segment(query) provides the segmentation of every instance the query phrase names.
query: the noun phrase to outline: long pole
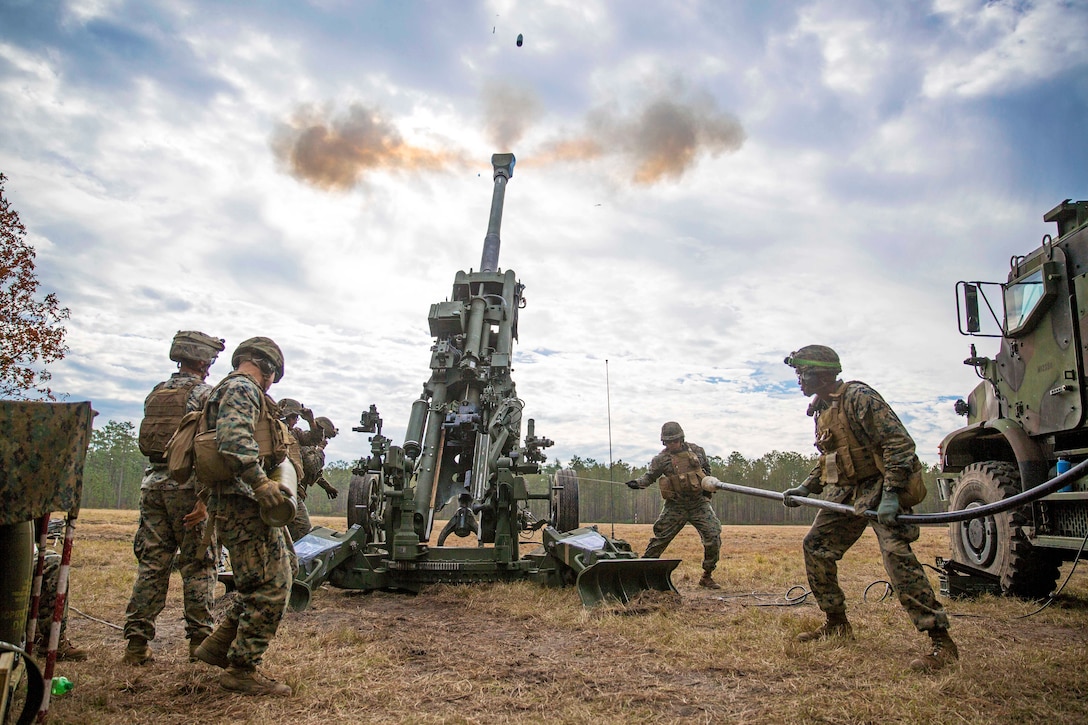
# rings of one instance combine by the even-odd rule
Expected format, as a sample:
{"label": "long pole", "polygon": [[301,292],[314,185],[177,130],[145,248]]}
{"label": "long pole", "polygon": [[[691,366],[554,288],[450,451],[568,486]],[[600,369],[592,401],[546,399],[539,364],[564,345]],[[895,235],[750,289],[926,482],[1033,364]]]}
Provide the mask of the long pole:
{"label": "long pole", "polygon": [[[896,522],[923,525],[937,525],[967,521],[1007,511],[1032,502],[1059,489],[1088,473],[1088,459],[1078,463],[1067,471],[1033,488],[1010,497],[987,504],[958,511],[923,514],[898,514]],[[868,510],[858,515],[853,506],[807,497],[791,497],[797,504],[876,519],[876,511]],[[780,501],[784,498],[783,493],[724,482],[716,481],[714,489]]]}
{"label": "long pole", "polygon": [[[611,425],[610,402],[610,383],[609,376],[608,359],[605,359],[606,379],[606,402],[608,433],[609,457],[609,478],[610,484],[614,483]],[[611,538],[615,539],[615,533],[614,526],[615,522],[614,503],[614,486],[610,485],[610,507],[611,529]]]}

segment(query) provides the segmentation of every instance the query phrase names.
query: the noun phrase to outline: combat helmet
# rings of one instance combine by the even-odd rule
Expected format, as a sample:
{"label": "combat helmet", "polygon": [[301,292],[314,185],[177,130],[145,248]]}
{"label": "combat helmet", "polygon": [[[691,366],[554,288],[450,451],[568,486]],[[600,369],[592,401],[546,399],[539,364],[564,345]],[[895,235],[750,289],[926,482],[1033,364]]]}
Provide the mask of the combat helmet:
{"label": "combat helmet", "polygon": [[292,415],[301,415],[303,407],[299,401],[291,398],[284,398],[277,403],[283,417],[286,417]]}
{"label": "combat helmet", "polygon": [[225,340],[213,337],[199,331],[178,331],[173,338],[169,353],[169,359],[175,362],[195,361],[212,364],[216,359],[219,353],[225,349]]}
{"label": "combat helmet", "polygon": [[315,419],[315,423],[323,430],[326,438],[333,438],[338,434],[338,430],[329,418],[324,416],[320,416]]}
{"label": "combat helmet", "polygon": [[274,368],[274,382],[279,382],[284,374],[284,356],[278,345],[271,338],[258,336],[250,338],[240,343],[233,353],[231,361],[233,367],[237,368],[245,354],[270,362]]}
{"label": "combat helmet", "polygon": [[661,442],[666,443],[672,441],[684,439],[685,435],[679,423],[674,421],[670,421],[663,424],[661,431]]}
{"label": "combat helmet", "polygon": [[815,368],[832,371],[838,374],[842,370],[839,358],[836,352],[829,347],[821,345],[807,345],[792,353],[783,360],[785,364],[796,369],[805,368]]}

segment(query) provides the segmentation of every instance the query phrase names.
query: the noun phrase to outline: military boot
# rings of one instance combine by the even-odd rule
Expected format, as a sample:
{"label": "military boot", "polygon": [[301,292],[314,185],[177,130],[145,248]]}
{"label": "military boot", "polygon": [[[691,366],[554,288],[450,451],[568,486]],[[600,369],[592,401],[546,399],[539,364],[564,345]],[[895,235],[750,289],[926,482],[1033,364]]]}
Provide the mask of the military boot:
{"label": "military boot", "polygon": [[84,661],[88,659],[88,654],[87,650],[76,647],[66,637],[62,637],[58,645],[56,657],[57,660],[76,661]]}
{"label": "military boot", "polygon": [[806,642],[833,637],[838,637],[850,640],[854,639],[851,625],[844,614],[829,614],[824,625],[815,630],[801,633],[796,638],[796,642]]}
{"label": "military boot", "polygon": [[189,652],[189,661],[194,662],[198,661],[196,654],[198,648],[209,635],[203,632],[196,632],[191,635],[188,646]]}
{"label": "military boot", "polygon": [[699,580],[698,585],[705,588],[716,590],[721,589],[721,586],[713,580],[711,571],[704,570],[703,577]]}
{"label": "military boot", "polygon": [[124,665],[141,666],[153,661],[153,656],[146,640],[139,637],[132,637],[128,641],[122,661]]}
{"label": "military boot", "polygon": [[222,688],[228,691],[248,695],[290,696],[292,692],[290,687],[258,673],[255,668],[232,666],[227,667],[225,672],[221,675],[219,681]]}
{"label": "military boot", "polygon": [[933,629],[928,632],[931,639],[932,648],[931,652],[910,662],[910,669],[921,672],[935,671],[951,664],[958,660],[958,649],[954,642],[949,635],[947,629]]}
{"label": "military boot", "polygon": [[215,629],[212,634],[205,638],[195,649],[191,649],[192,655],[195,659],[220,668],[227,668],[229,664],[227,653],[237,634],[238,624],[236,620],[224,620]]}

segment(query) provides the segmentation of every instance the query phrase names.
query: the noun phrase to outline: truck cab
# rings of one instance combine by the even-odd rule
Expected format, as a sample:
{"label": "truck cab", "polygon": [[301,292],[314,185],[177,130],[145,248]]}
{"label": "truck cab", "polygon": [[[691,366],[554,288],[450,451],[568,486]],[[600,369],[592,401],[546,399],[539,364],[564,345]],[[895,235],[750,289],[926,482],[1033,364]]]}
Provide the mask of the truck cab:
{"label": "truck cab", "polygon": [[[1074,463],[1088,458],[1088,426],[1085,422],[1086,360],[1084,344],[1088,343],[1088,202],[1066,200],[1044,215],[1043,220],[1057,225],[1057,236],[1045,235],[1037,248],[1026,255],[1012,257],[1006,282],[957,282],[957,308],[961,335],[998,338],[998,349],[993,358],[977,355],[975,343],[964,363],[973,367],[981,380],[965,401],[956,401],[956,411],[967,418],[967,425],[945,436],[940,447],[940,495],[954,511],[988,504],[1037,486]],[[950,525],[952,559],[958,565],[993,577],[1003,593],[1029,597],[1047,596],[1056,582],[1060,563],[1074,557],[1088,538],[1088,479],[1081,479],[1068,489],[1045,497],[1019,509]]]}

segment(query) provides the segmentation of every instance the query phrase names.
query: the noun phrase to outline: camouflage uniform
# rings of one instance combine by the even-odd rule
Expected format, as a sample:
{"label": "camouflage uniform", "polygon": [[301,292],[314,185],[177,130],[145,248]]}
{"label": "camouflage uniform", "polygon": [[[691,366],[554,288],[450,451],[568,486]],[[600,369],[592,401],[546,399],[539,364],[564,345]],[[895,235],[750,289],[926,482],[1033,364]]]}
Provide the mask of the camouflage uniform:
{"label": "camouflage uniform", "polygon": [[308,533],[312,527],[305,502],[308,488],[316,482],[324,465],[324,453],[319,444],[324,441],[324,433],[320,430],[303,432],[299,427],[290,428],[290,432],[299,443],[304,475],[298,482],[297,490],[296,513],[294,520],[287,526],[293,542],[297,541]]}
{"label": "camouflage uniform", "polygon": [[[268,526],[262,519],[251,487],[266,477],[254,433],[265,394],[257,383],[248,375],[234,372],[213,390],[206,409],[209,428],[215,427],[219,451],[239,473],[232,480],[213,487],[209,508],[215,520],[220,540],[228,549],[238,595],[219,626],[237,626],[237,634],[226,657],[232,666],[253,669],[259,664],[285,612],[292,580],[291,551],[281,528]],[[275,405],[269,398],[267,405]]]}
{"label": "camouflage uniform", "polygon": [[[40,647],[42,652],[47,644],[52,625],[61,563],[61,555],[48,549],[45,554],[36,633],[36,645]],[[66,600],[60,624],[59,642],[64,642],[68,616],[68,604]]]}
{"label": "camouflage uniform", "polygon": [[[948,629],[948,619],[910,545],[919,538],[920,530],[917,525],[897,523],[886,525],[857,516],[820,509],[803,545],[809,586],[821,610],[830,616],[840,616],[845,614],[845,596],[838,583],[837,562],[862,535],[867,525],[871,523],[877,538],[886,571],[902,605],[918,630]],[[817,464],[802,485],[813,493],[824,492],[827,500],[854,506],[858,512],[875,508],[884,488],[902,492],[916,465],[915,444],[894,412],[878,393],[862,382],[839,383],[832,396],[838,396],[848,424],[859,444],[881,455],[885,473],[867,477],[847,486],[824,484],[822,463]],[[820,431],[820,416],[827,413],[827,403],[821,403],[810,410]]]}
{"label": "camouflage uniform", "polygon": [[[710,503],[711,493],[686,491],[677,493],[669,498],[665,498],[661,512],[653,527],[653,535],[643,555],[644,558],[659,558],[678,533],[689,523],[698,531],[704,548],[703,570],[708,574],[716,568],[719,558],[721,542],[721,524]],[[669,476],[675,473],[672,456],[666,448],[653,458],[646,473],[636,480],[639,488],[645,488],[664,476]],[[679,450],[694,453],[697,457],[703,473],[709,475],[710,467],[704,449],[697,445],[685,442]]]}
{"label": "camouflage uniform", "polygon": [[[197,499],[194,477],[180,484],[170,478],[166,463],[150,463],[141,482],[140,519],[133,546],[138,563],[137,576],[126,612],[124,637],[153,640],[155,636],[155,621],[165,605],[175,551],[183,585],[183,605],[187,638],[198,642],[210,634],[213,621],[211,610],[216,573],[213,555],[209,547],[203,544],[205,523],[186,530],[183,525],[183,517],[194,509]],[[199,376],[178,372],[153,389],[192,387],[186,402],[186,411],[199,411],[203,406],[211,389]]]}

